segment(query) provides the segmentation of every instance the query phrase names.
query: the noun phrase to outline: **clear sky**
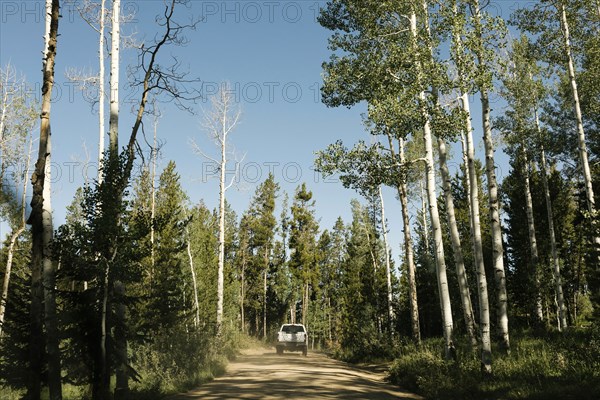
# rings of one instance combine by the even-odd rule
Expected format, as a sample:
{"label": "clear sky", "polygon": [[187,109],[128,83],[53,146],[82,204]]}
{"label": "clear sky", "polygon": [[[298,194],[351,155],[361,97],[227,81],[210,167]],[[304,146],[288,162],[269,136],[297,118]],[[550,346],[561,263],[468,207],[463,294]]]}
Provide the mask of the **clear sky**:
{"label": "clear sky", "polygon": [[[187,9],[182,7],[176,12],[180,21],[194,16],[203,18],[197,29],[186,33],[189,42],[185,47],[165,49],[161,56],[164,63],[169,62],[171,56],[178,58],[184,68],[203,82],[195,87],[209,96],[220,82],[229,81],[242,108],[242,120],[230,140],[240,156],[245,155],[238,187],[228,191],[228,200],[239,215],[247,208],[256,187],[272,171],[283,190],[293,196],[294,189],[304,181],[313,192],[321,228],[331,228],[338,215],[350,222],[350,199],[359,196],[333,179],[326,181],[312,170],[314,153],[339,139],[350,145],[360,138],[369,140],[360,120],[364,107],[329,109],[320,103],[321,63],[329,58],[327,43],[329,32],[316,23],[319,8],[325,1],[197,1],[191,0]],[[53,155],[53,202],[56,226],[64,221],[65,207],[70,203],[75,190],[83,184],[86,170],[93,179],[98,141],[97,114],[86,99],[95,97],[94,90],[83,92],[64,76],[70,68],[96,75],[98,70],[97,35],[77,14],[74,3],[63,0],[56,65],[56,88],[52,107]],[[196,104],[196,116],[167,104],[161,105],[163,115],[158,124],[158,135],[163,144],[159,169],[171,159],[176,162],[183,186],[193,203],[203,200],[210,208],[218,204],[218,180],[210,178],[213,165],[193,152],[190,141],[194,140],[207,154],[218,155],[217,150],[201,127],[202,107],[208,107],[208,101]],[[39,99],[41,83],[41,57],[44,29],[44,1],[0,1],[0,65],[12,64],[26,79],[33,94]],[[133,19],[123,25],[122,36],[132,35],[136,41],[151,40],[159,28],[153,21],[164,5],[162,0],[122,0],[123,14],[131,14]],[[127,85],[127,66],[137,63],[135,50],[123,48],[122,53],[120,139],[125,144],[132,122],[131,108],[140,95]],[[401,237],[400,207],[392,190],[385,190],[386,210],[394,258],[398,261]],[[507,15],[518,2],[499,2],[494,9]],[[479,141],[481,129],[476,101],[473,105],[475,136]],[[146,121],[147,142],[152,142],[151,120]],[[451,165],[458,165],[459,152],[455,152]],[[499,180],[505,175],[500,166]]]}

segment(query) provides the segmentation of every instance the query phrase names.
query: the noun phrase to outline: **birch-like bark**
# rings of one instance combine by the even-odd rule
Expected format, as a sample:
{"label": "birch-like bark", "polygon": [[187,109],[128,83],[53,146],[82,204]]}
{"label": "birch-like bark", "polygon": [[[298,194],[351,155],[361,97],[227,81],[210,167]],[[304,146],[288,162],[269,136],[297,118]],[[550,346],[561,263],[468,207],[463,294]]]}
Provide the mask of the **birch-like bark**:
{"label": "birch-like bark", "polygon": [[470,216],[475,263],[477,274],[477,283],[479,302],[479,318],[481,349],[481,368],[483,373],[487,375],[492,374],[491,355],[491,336],[490,313],[486,274],[483,256],[483,249],[481,232],[480,211],[477,174],[475,167],[474,145],[472,131],[470,108],[467,94],[463,92],[461,97],[463,110],[465,111],[466,117],[465,125],[466,129],[465,140],[466,138],[467,167],[470,192]]}
{"label": "birch-like bark", "polygon": [[113,0],[111,36],[111,49],[110,88],[110,104],[109,127],[109,148],[111,157],[118,157],[118,132],[119,104],[119,71],[120,49],[120,0]]}
{"label": "birch-like bark", "polygon": [[[548,172],[544,147],[540,146],[540,158],[542,181],[545,198],[551,249],[553,279],[555,288],[555,293],[557,304],[558,328],[560,332],[567,327],[567,323],[566,310],[562,284],[562,280],[560,270],[560,265],[558,255],[553,218],[553,210],[548,181]],[[541,131],[537,109],[534,110],[536,127],[539,136],[541,136]]]}
{"label": "birch-like bark", "polygon": [[451,359],[455,357],[455,352],[453,340],[453,321],[447,276],[441,226],[437,202],[437,197],[435,187],[435,177],[433,156],[432,139],[429,122],[427,119],[424,129],[424,137],[427,177],[426,188],[429,205],[429,211],[433,233],[433,239],[438,285],[440,300],[440,305],[442,312],[442,319],[445,344],[445,359]]}
{"label": "birch-like bark", "polygon": [[469,337],[473,351],[477,350],[476,326],[473,312],[467,275],[465,267],[460,238],[455,214],[454,203],[451,187],[451,180],[449,171],[447,165],[447,157],[446,144],[443,139],[438,138],[438,146],[439,162],[446,205],[446,209],[455,264],[463,312],[467,333]]}
{"label": "birch-like bark", "polygon": [[105,33],[105,12],[106,8],[105,3],[106,0],[101,0],[100,8],[99,31],[99,48],[98,52],[99,56],[99,90],[98,94],[99,108],[99,131],[98,154],[98,169],[97,176],[98,184],[102,183],[104,175],[103,168],[104,162],[105,140],[105,53],[104,49]]}
{"label": "birch-like bark", "polygon": [[[480,218],[480,210],[477,173],[475,167],[475,155],[470,105],[465,83],[465,72],[460,69],[460,62],[458,74],[459,78],[461,106],[465,113],[463,143],[463,155],[466,177],[465,181],[466,191],[468,195],[468,204],[471,240],[474,258],[474,265],[477,275],[477,285],[479,312],[479,338],[481,345],[481,371],[486,375],[490,375],[492,371],[492,359],[490,329],[490,313],[487,283],[483,254]],[[454,55],[459,61],[463,56],[463,46],[460,28],[454,25],[452,38],[455,48]],[[456,22],[465,17],[459,14],[456,0],[453,5],[453,14]]]}
{"label": "birch-like bark", "polygon": [[[571,45],[569,25],[566,12],[566,7],[563,0],[561,0],[557,6],[561,22],[561,26],[564,42],[564,54],[567,59],[568,72],[572,93],[577,126],[579,155],[581,167],[583,174],[586,197],[586,201],[590,218],[594,219],[596,216],[594,191],[593,191],[591,171],[589,164],[587,147],[579,96]],[[594,242],[598,248],[600,245],[600,237],[594,236]]]}
{"label": "birch-like bark", "polygon": [[221,335],[223,315],[224,280],[224,263],[225,241],[225,194],[226,188],[225,181],[225,177],[227,161],[226,145],[227,133],[227,115],[224,111],[222,118],[222,129],[223,135],[221,141],[221,153],[219,197],[219,221],[218,244],[218,267],[217,290],[217,317],[216,321],[217,325],[217,336]]}
{"label": "birch-like bark", "polygon": [[378,188],[378,192],[381,206],[382,227],[384,243],[385,254],[386,272],[387,294],[388,308],[388,321],[390,336],[393,337],[394,332],[393,328],[394,314],[392,303],[393,303],[392,287],[391,278],[391,268],[389,243],[388,242],[387,227],[385,215],[385,209],[384,202],[381,184]]}
{"label": "birch-like bark", "polygon": [[[497,324],[500,347],[505,353],[510,353],[510,347],[508,323],[508,302],[506,286],[506,278],[504,264],[504,252],[502,240],[502,230],[499,210],[498,187],[495,170],[494,149],[490,117],[491,107],[490,109],[489,92],[486,86],[479,87],[482,113],[483,134],[485,153],[485,162],[489,202],[489,212],[491,223],[492,244],[494,275],[496,286]],[[479,0],[472,0],[473,15],[476,43],[475,54],[479,68],[487,68],[483,52],[483,28]]]}
{"label": "birch-like bark", "polygon": [[[455,350],[453,340],[453,321],[447,276],[441,226],[439,215],[435,185],[435,171],[433,157],[433,149],[430,117],[424,106],[425,96],[424,90],[419,95],[421,102],[421,114],[425,122],[423,128],[423,132],[426,167],[426,189],[429,206],[430,221],[433,232],[434,256],[435,256],[438,290],[442,319],[443,331],[445,343],[445,356],[446,360],[455,358]],[[423,76],[422,64],[418,59],[418,53],[416,15],[413,10],[409,18],[415,57],[415,66],[417,70],[417,84],[421,87]],[[425,0],[422,4],[426,9],[427,5]],[[426,23],[428,29],[429,23],[427,19]],[[429,47],[429,53],[433,52]]]}
{"label": "birch-like bark", "polygon": [[[51,400],[62,400],[61,368],[56,309],[55,285],[55,266],[52,260],[53,221],[52,214],[51,191],[51,179],[50,168],[47,168],[44,178],[43,203],[43,212],[42,216],[43,226],[43,268],[44,302],[46,338],[46,349],[48,360],[48,383]],[[47,163],[51,163],[51,133],[48,138],[47,147]]]}
{"label": "birch-like bark", "polygon": [[[425,248],[425,252],[429,254],[429,226],[427,218],[427,203],[426,196],[424,192],[424,186],[422,180],[419,183],[420,188],[421,200],[421,207],[422,223],[424,240]],[[426,180],[427,178],[425,175],[424,179]]]}
{"label": "birch-like bark", "polygon": [[0,188],[2,188],[6,166],[5,146],[4,139],[5,126],[8,115],[8,110],[12,102],[8,102],[11,95],[11,91],[10,87],[11,83],[11,66],[8,64],[5,71],[4,82],[0,83],[0,87],[2,88],[2,97],[0,105]]}
{"label": "birch-like bark", "polygon": [[[405,256],[409,286],[410,309],[411,319],[411,329],[413,341],[419,345],[421,342],[418,303],[414,257],[410,220],[408,205],[408,192],[405,180],[402,176],[397,183],[397,191],[401,204],[401,208],[403,223],[403,228]],[[395,151],[393,140],[389,132],[387,135],[390,147],[391,156],[395,160],[399,160],[400,165],[405,165],[404,140],[399,138],[399,154],[397,155]]]}
{"label": "birch-like bark", "polygon": [[[119,147],[119,86],[120,78],[119,74],[120,54],[120,0],[113,0],[111,38],[111,62],[110,85],[110,105],[109,128],[109,162],[114,163],[118,163]],[[116,320],[114,334],[114,347],[117,360],[116,367],[116,380],[114,392],[114,396],[115,400],[126,398],[129,391],[128,354],[127,348],[128,346],[127,337],[125,332],[126,316],[126,310],[123,301],[126,291],[124,283],[120,281],[114,281],[115,309],[115,318]]]}
{"label": "birch-like bark", "polygon": [[191,245],[189,237],[189,233],[186,227],[187,241],[187,251],[192,279],[194,295],[195,313],[194,325],[197,329],[199,326],[200,318],[199,307],[198,288],[196,274],[193,259],[191,248]]}
{"label": "birch-like bark", "polygon": [[156,190],[155,183],[156,179],[157,149],[157,130],[158,120],[155,114],[154,125],[154,133],[152,153],[152,161],[151,184],[151,227],[150,231],[151,253],[150,285],[153,286],[154,273],[155,267],[155,232],[156,202]]}
{"label": "birch-like bark", "polygon": [[219,189],[218,242],[217,288],[216,331],[217,337],[220,337],[222,332],[223,314],[225,246],[225,199],[226,192],[232,185],[237,174],[239,162],[236,166],[236,173],[230,183],[226,185],[226,169],[228,160],[227,153],[227,141],[229,133],[234,130],[240,117],[240,110],[235,106],[233,97],[228,84],[224,84],[217,94],[211,99],[212,111],[205,114],[203,124],[209,135],[215,142],[219,148],[220,152],[220,159],[211,158],[204,153],[196,145],[196,151],[219,166]]}
{"label": "birch-like bark", "polygon": [[11,276],[14,253],[16,243],[21,234],[26,230],[26,199],[28,178],[30,170],[31,155],[33,140],[30,139],[27,154],[27,158],[24,177],[22,186],[21,207],[21,222],[19,227],[12,233],[7,251],[7,261],[4,275],[2,291],[0,299],[0,343],[2,338],[4,319],[5,321],[6,304],[8,299],[9,285]]}
{"label": "birch-like bark", "polygon": [[[49,243],[52,233],[50,217],[47,206],[49,188],[45,187],[47,182],[46,175],[49,171],[50,143],[51,130],[50,125],[51,97],[54,81],[54,72],[57,42],[60,5],[58,0],[46,0],[46,26],[43,67],[42,106],[40,118],[40,136],[37,160],[32,178],[33,196],[31,202],[32,211],[28,222],[32,225],[31,294],[32,298],[30,313],[31,323],[29,343],[29,374],[28,389],[26,397],[30,399],[40,399],[41,391],[43,347],[43,326],[42,317],[46,311],[45,323],[48,335],[47,339],[48,361],[48,382],[51,389],[50,395],[51,399],[62,399],[60,380],[60,364],[56,332],[55,317],[52,300],[48,298],[48,292],[54,290],[54,286]],[[48,289],[44,291],[44,285],[52,284]],[[44,296],[48,303],[43,306]]]}
{"label": "birch-like bark", "polygon": [[544,315],[543,314],[543,310],[540,278],[539,277],[539,257],[535,227],[535,222],[533,212],[533,205],[530,184],[528,158],[524,143],[522,143],[521,146],[523,162],[523,170],[525,197],[526,213],[528,228],[528,233],[530,248],[532,271],[534,275],[536,296],[535,308],[536,324],[543,324]]}

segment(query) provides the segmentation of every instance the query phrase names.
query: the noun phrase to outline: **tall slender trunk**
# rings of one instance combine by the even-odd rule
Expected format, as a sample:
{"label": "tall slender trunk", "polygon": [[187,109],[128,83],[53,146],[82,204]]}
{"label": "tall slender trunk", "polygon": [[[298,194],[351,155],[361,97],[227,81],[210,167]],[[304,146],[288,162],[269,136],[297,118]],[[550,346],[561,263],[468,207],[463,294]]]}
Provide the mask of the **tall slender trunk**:
{"label": "tall slender trunk", "polygon": [[432,139],[429,123],[427,120],[424,129],[424,135],[427,176],[426,186],[429,205],[429,211],[433,233],[434,252],[435,256],[438,286],[442,316],[443,330],[445,342],[445,356],[446,360],[455,358],[455,350],[453,340],[453,321],[449,291],[449,287],[447,279],[444,249],[443,245],[442,232],[437,203],[437,197],[435,187],[435,177],[433,156]]}
{"label": "tall slender trunk", "polygon": [[477,283],[479,302],[479,318],[481,349],[481,368],[483,373],[487,375],[491,374],[492,370],[492,359],[490,329],[490,313],[487,283],[484,261],[483,257],[480,215],[480,211],[477,174],[475,168],[474,144],[473,140],[470,109],[467,92],[463,92],[461,96],[462,106],[466,115],[465,125],[466,129],[465,137],[466,141],[467,164],[468,179],[470,191],[470,220],[472,235],[475,263],[477,274]]}
{"label": "tall slender trunk", "polygon": [[2,188],[6,166],[4,152],[4,133],[6,121],[8,114],[9,105],[10,85],[10,81],[11,67],[9,63],[6,68],[5,77],[5,81],[0,84],[3,88],[3,94],[0,105],[0,188]]}
{"label": "tall slender trunk", "polygon": [[[475,155],[472,124],[469,100],[465,82],[465,71],[459,69],[458,73],[460,86],[460,94],[461,106],[465,113],[463,143],[465,170],[466,177],[465,181],[466,191],[468,195],[468,205],[472,248],[474,257],[474,264],[477,275],[477,284],[479,315],[479,339],[481,343],[481,370],[484,375],[490,375],[492,371],[492,361],[490,328],[490,313],[487,283],[483,254],[480,218],[480,210],[477,174],[475,167]],[[460,60],[463,56],[462,26],[454,24],[452,39],[454,46],[454,52],[453,56]],[[465,16],[458,13],[457,0],[453,4],[453,13],[456,23]]]}
{"label": "tall slender trunk", "polygon": [[[595,199],[592,182],[591,170],[589,164],[587,147],[579,96],[571,47],[569,24],[567,19],[566,8],[563,0],[561,0],[557,6],[561,22],[561,26],[564,42],[564,50],[567,61],[568,72],[572,93],[577,126],[579,155],[584,181],[588,211],[593,221],[596,218]],[[597,252],[600,245],[600,236],[593,237]]]}
{"label": "tall slender trunk", "polygon": [[[426,196],[424,192],[424,188],[423,181],[420,181],[419,183],[421,199],[421,206],[422,226],[424,239],[425,251],[429,255],[429,226],[427,218],[427,203]],[[425,175],[424,179],[426,180],[427,178]]]}
{"label": "tall slender trunk", "polygon": [[6,305],[8,298],[9,285],[11,276],[12,266],[16,243],[21,234],[26,230],[26,202],[28,175],[29,177],[31,156],[33,140],[30,138],[27,152],[25,172],[22,182],[21,211],[21,225],[12,233],[7,251],[7,261],[5,269],[2,291],[0,299],[0,343],[2,339],[3,327],[5,317]]}
{"label": "tall slender trunk", "polygon": [[467,333],[469,337],[473,351],[477,350],[476,326],[473,312],[467,275],[465,267],[461,244],[455,213],[453,196],[451,190],[451,179],[447,164],[447,154],[445,141],[438,137],[438,148],[440,169],[442,177],[443,190],[445,195],[446,209],[455,264],[461,298],[464,319]]}
{"label": "tall slender trunk", "polygon": [[263,278],[263,339],[267,340],[267,296],[268,280],[267,282],[268,276],[269,263],[268,250],[268,244],[265,249],[264,260],[265,264],[265,268]]}
{"label": "tall slender trunk", "polygon": [[[114,169],[118,163],[119,147],[119,92],[120,72],[119,68],[120,58],[120,0],[113,0],[111,38],[111,58],[110,91],[109,144],[109,161]],[[124,300],[126,289],[123,282],[115,280],[114,285],[115,323],[110,325],[114,326],[114,350],[116,358],[116,382],[114,392],[114,399],[125,399],[129,391],[128,352],[128,344],[126,330],[126,311]],[[116,227],[120,223],[118,214],[114,222]],[[110,376],[108,368],[105,373]],[[116,253],[116,244],[113,244],[114,248]],[[123,195],[119,193],[119,198]]]}
{"label": "tall slender trunk", "polygon": [[[52,231],[48,225],[49,221],[48,209],[44,210],[44,202],[49,201],[46,174],[49,163],[51,130],[50,125],[51,97],[54,81],[54,72],[57,42],[60,4],[58,0],[46,0],[46,27],[43,68],[42,105],[40,119],[40,135],[38,157],[32,178],[33,196],[31,202],[32,211],[28,222],[32,225],[31,294],[32,298],[30,313],[31,323],[29,343],[29,376],[27,398],[32,399],[40,399],[41,390],[43,347],[43,324],[42,320],[44,313],[50,311],[50,316],[46,315],[46,329],[50,328],[47,350],[51,351],[48,359],[50,395],[53,400],[62,398],[60,382],[60,367],[56,329],[53,306],[52,299],[48,298],[48,292],[54,290],[54,286],[49,244]],[[51,284],[48,290],[44,290],[44,284]],[[47,303],[43,308],[43,299],[45,295]]]}
{"label": "tall slender trunk", "polygon": [[[551,249],[552,264],[552,268],[558,312],[558,328],[560,332],[567,327],[567,321],[565,303],[560,270],[560,266],[557,249],[554,225],[552,203],[550,195],[548,180],[548,173],[545,152],[543,145],[540,148],[540,158],[542,181],[544,191],[546,206],[549,233]],[[537,110],[534,110],[537,131],[539,136],[541,136],[541,130]]]}
{"label": "tall slender trunk", "polygon": [[150,279],[150,285],[152,290],[154,282],[155,258],[155,228],[156,206],[156,191],[155,182],[156,178],[157,140],[157,117],[155,114],[154,125],[154,132],[152,152],[152,160],[151,183],[151,221],[150,232],[151,256]]}
{"label": "tall slender trunk", "polygon": [[[426,167],[426,189],[429,206],[430,221],[433,232],[434,253],[435,257],[439,299],[442,316],[442,321],[445,344],[445,359],[453,359],[455,356],[455,350],[453,340],[453,321],[446,270],[445,258],[435,185],[435,173],[433,157],[433,150],[430,117],[424,105],[421,105],[420,112],[425,122],[423,128],[423,133]],[[416,21],[416,13],[412,11],[410,17],[410,29],[413,41],[412,46],[414,50],[415,60],[415,66],[417,70],[417,84],[423,87],[423,68],[421,63],[418,58],[417,30]],[[425,100],[425,91],[419,92],[419,98],[423,104]],[[423,5],[426,9],[427,4],[423,1]],[[428,29],[429,23],[427,19],[426,23]],[[432,53],[430,47],[428,52]]]}
{"label": "tall slender trunk", "polygon": [[[46,336],[46,349],[48,361],[48,383],[51,400],[62,400],[61,369],[56,309],[55,284],[55,266],[52,259],[53,224],[51,198],[51,179],[50,170],[48,169],[44,177],[43,204],[43,212],[42,216],[43,224],[43,265],[44,309]],[[51,133],[48,138],[47,147],[47,163],[51,163]]]}
{"label": "tall slender trunk", "polygon": [[13,259],[15,246],[17,241],[20,236],[24,231],[26,227],[25,224],[20,226],[12,233],[7,251],[7,262],[6,264],[3,282],[2,292],[0,300],[0,343],[2,339],[4,319],[5,319],[6,305],[8,298],[9,286],[12,270]]}
{"label": "tall slender trunk", "polygon": [[192,279],[194,295],[195,313],[194,324],[195,328],[199,328],[200,318],[199,305],[198,292],[198,288],[196,275],[192,252],[191,249],[191,245],[187,228],[186,227],[186,232],[187,236],[186,240],[187,244],[187,251],[189,263]]}
{"label": "tall slender trunk", "polygon": [[385,209],[384,202],[381,184],[378,189],[381,207],[381,211],[382,227],[385,253],[386,271],[387,294],[388,308],[388,324],[390,335],[392,338],[394,333],[393,326],[394,319],[392,287],[391,278],[391,268],[387,230],[385,214]]}
{"label": "tall slender trunk", "polygon": [[535,309],[536,323],[540,325],[543,324],[543,318],[544,320],[542,300],[539,265],[539,258],[535,228],[535,222],[533,212],[533,206],[530,183],[529,172],[529,162],[524,142],[521,145],[523,166],[524,186],[525,193],[526,213],[528,225],[528,232],[530,247],[531,262],[535,285],[535,294],[536,298],[535,303]]}
{"label": "tall slender trunk", "polygon": [[222,126],[223,137],[221,143],[220,185],[219,208],[219,221],[218,244],[219,248],[218,259],[217,299],[217,336],[221,335],[223,315],[224,278],[224,272],[225,222],[225,193],[226,189],[225,182],[225,177],[227,161],[226,146],[226,134],[227,130],[226,119],[226,113],[223,113]]}
{"label": "tall slender trunk", "polygon": [[119,104],[119,72],[120,50],[120,0],[113,0],[111,36],[111,45],[110,92],[110,105],[109,128],[109,148],[111,157],[116,157],[118,154],[118,132]]}
{"label": "tall slender trunk", "polygon": [[245,247],[242,250],[242,266],[241,273],[240,302],[241,324],[241,332],[244,333],[245,331],[245,309],[244,305],[245,297],[245,276],[246,258]]}
{"label": "tall slender trunk", "polygon": [[106,0],[101,0],[100,9],[99,32],[99,48],[98,52],[99,56],[99,91],[98,95],[99,131],[98,154],[98,184],[102,183],[104,175],[103,168],[104,162],[105,140],[105,53],[104,49],[105,33],[105,4]]}
{"label": "tall slender trunk", "polygon": [[[421,341],[418,304],[414,256],[411,231],[410,219],[408,205],[408,192],[404,176],[399,178],[397,188],[398,196],[400,200],[403,223],[403,230],[405,254],[409,286],[410,309],[411,319],[411,329],[413,341],[419,345]],[[390,151],[394,160],[398,160],[401,166],[406,162],[404,152],[404,143],[403,139],[399,139],[399,154],[396,154],[393,141],[391,134],[387,134],[390,147]]]}
{"label": "tall slender trunk", "polygon": [[[504,263],[504,254],[501,223],[499,212],[498,187],[495,170],[494,149],[490,119],[490,110],[489,93],[484,84],[479,87],[482,113],[483,135],[485,151],[485,162],[489,201],[489,211],[491,224],[494,276],[497,288],[496,293],[497,318],[498,334],[502,351],[510,354],[510,347],[508,323],[508,304]],[[476,51],[477,65],[481,68],[486,68],[486,63],[483,52],[483,28],[479,0],[472,0],[474,25],[476,41]]]}

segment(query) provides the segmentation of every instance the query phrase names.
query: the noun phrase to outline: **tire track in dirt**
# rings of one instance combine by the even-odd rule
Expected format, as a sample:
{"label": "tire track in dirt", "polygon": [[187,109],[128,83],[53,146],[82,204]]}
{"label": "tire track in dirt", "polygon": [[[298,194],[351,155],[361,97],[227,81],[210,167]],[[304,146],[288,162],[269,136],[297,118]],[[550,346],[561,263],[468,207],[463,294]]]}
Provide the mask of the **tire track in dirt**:
{"label": "tire track in dirt", "polygon": [[385,382],[383,373],[354,368],[344,363],[329,358],[322,354],[309,352],[307,358],[298,353],[286,353],[278,356],[274,349],[255,348],[245,350],[237,359],[229,364],[226,375],[191,391],[168,398],[172,400],[200,399],[204,400],[229,399],[301,399],[305,400],[330,399],[342,399],[346,400],[357,399],[379,400],[398,399],[423,399],[420,396],[404,391],[397,387]]}

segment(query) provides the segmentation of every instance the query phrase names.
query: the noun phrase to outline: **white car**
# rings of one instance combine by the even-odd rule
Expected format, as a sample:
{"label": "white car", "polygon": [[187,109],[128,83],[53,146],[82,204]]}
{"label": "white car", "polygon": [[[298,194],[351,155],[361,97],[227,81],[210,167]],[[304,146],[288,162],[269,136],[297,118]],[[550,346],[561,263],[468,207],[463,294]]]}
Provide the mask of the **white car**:
{"label": "white car", "polygon": [[303,324],[283,324],[278,333],[276,348],[278,354],[283,354],[284,350],[291,351],[301,351],[305,357],[307,353],[308,335]]}

